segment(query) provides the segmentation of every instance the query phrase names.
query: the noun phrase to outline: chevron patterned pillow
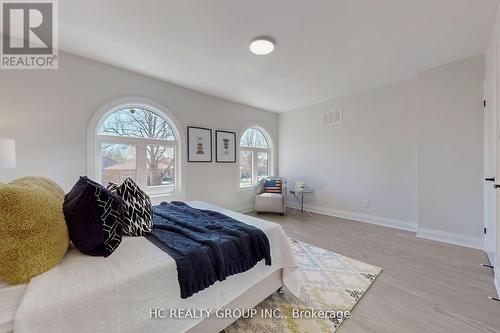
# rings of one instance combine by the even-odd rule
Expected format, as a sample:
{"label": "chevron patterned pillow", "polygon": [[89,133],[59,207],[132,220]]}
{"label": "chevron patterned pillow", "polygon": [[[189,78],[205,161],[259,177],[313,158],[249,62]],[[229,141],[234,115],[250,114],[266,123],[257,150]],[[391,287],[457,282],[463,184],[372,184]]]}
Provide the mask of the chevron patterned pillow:
{"label": "chevron patterned pillow", "polygon": [[142,236],[150,233],[152,229],[152,208],[150,198],[131,178],[127,178],[122,185],[118,186],[113,183],[109,183],[108,188],[112,193],[116,193],[122,199],[123,215],[123,234],[131,236]]}

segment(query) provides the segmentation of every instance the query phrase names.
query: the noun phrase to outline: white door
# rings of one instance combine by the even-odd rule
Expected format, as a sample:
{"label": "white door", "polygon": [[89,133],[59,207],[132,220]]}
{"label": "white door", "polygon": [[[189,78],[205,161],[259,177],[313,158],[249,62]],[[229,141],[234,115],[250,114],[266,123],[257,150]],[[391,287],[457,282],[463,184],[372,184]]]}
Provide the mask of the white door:
{"label": "white door", "polygon": [[497,128],[498,128],[496,112],[496,68],[493,66],[485,72],[484,91],[484,98],[486,104],[484,110],[484,206],[484,228],[485,233],[484,237],[484,247],[491,264],[495,265],[496,241],[496,212],[497,200],[496,195],[500,190],[495,190],[494,184],[500,184],[500,173],[498,176],[496,171],[497,157]]}

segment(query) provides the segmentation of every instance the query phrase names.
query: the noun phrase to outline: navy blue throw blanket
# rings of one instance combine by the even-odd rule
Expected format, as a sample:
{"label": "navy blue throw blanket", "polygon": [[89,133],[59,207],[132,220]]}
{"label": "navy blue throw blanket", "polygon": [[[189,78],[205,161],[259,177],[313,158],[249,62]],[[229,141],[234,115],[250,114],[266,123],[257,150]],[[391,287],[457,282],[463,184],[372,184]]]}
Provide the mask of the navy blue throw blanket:
{"label": "navy blue throw blanket", "polygon": [[257,228],[241,222],[220,213],[208,210],[195,209],[182,202],[175,202],[169,203],[162,202],[159,206],[153,206],[153,228],[151,234],[144,236],[173,258],[176,262],[181,293],[181,298],[187,298],[219,281],[225,280],[228,276],[244,272],[250,269],[264,258],[266,265],[271,265],[270,246],[269,240],[264,232]]}

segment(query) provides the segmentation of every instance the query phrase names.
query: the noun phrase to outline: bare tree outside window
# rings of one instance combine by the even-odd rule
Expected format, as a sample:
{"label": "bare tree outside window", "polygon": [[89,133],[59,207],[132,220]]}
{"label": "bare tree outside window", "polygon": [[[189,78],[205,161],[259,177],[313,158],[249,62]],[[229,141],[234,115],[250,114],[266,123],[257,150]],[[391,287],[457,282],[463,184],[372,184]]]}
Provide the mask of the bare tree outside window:
{"label": "bare tree outside window", "polygon": [[268,144],[266,139],[262,132],[258,130],[253,128],[248,128],[243,134],[240,142],[240,146],[247,147],[251,147],[268,148]]}
{"label": "bare tree outside window", "polygon": [[175,140],[174,132],[168,123],[162,118],[152,111],[139,108],[127,108],[113,113],[105,119],[100,129],[99,134],[104,135],[112,135],[119,136],[158,139],[169,140]]}
{"label": "bare tree outside window", "polygon": [[154,145],[147,145],[147,168],[148,172],[147,177],[147,186],[173,185],[174,180],[175,176],[174,169],[175,162],[174,157],[174,148],[170,147]]}

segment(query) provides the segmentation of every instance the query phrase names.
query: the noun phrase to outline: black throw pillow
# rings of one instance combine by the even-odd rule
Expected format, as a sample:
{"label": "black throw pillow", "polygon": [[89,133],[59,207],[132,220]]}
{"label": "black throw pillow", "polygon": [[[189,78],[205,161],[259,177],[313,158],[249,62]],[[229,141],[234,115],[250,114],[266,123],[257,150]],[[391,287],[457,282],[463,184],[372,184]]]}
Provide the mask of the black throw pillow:
{"label": "black throw pillow", "polygon": [[120,198],[112,193],[101,185],[93,181],[87,177],[80,177],[69,193],[65,197],[63,209],[71,240],[77,249],[82,253],[95,256],[108,256],[117,248],[121,241],[122,237],[122,207]]}
{"label": "black throw pillow", "polygon": [[134,236],[141,236],[149,234],[151,232],[153,223],[152,220],[152,208],[150,198],[131,178],[127,178],[121,186],[119,186],[113,183],[109,183],[108,188],[112,193],[116,193],[121,198],[123,211],[123,231],[125,235]]}

